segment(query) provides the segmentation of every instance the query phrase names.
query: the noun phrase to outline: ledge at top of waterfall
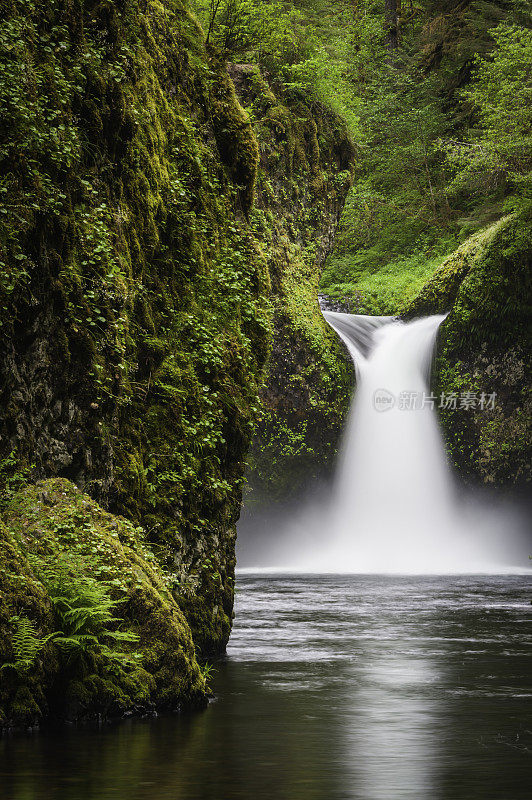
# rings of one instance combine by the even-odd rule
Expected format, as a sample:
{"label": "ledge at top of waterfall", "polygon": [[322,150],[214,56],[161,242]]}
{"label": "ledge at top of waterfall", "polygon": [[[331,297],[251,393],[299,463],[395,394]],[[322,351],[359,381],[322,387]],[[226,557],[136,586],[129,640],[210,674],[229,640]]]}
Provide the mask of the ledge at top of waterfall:
{"label": "ledge at top of waterfall", "polygon": [[327,322],[344,342],[355,362],[357,357],[367,358],[375,343],[374,334],[381,327],[396,321],[397,317],[387,316],[356,315],[340,312],[331,312],[323,311],[323,316]]}
{"label": "ledge at top of waterfall", "polygon": [[[407,383],[395,388],[399,391],[410,391],[414,389],[411,378],[419,375],[425,383],[416,387],[420,391],[427,389],[434,346],[439,327],[447,315],[435,315],[406,322],[401,321],[397,317],[357,315],[334,312],[324,312],[324,318],[346,345],[354,363],[359,381],[362,379],[362,373],[367,374],[368,370],[375,372],[381,363],[381,369],[388,370],[388,375],[381,375],[382,380],[403,380]],[[399,376],[399,362],[404,365]]]}

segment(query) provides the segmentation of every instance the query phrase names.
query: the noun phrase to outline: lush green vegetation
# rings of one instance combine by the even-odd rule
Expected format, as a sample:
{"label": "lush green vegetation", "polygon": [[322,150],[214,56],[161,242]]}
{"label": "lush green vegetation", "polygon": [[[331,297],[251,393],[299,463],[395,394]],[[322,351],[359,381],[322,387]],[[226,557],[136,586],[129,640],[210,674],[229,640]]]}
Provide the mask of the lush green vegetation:
{"label": "lush green vegetation", "polygon": [[[211,668],[199,666],[208,654],[223,651],[232,624],[236,525],[244,480],[244,464],[254,429],[258,431],[250,462],[255,493],[281,497],[319,474],[331,461],[350,393],[351,367],[316,306],[320,273],[344,205],[336,247],[325,263],[321,290],[348,299],[355,311],[425,313],[451,307],[438,377],[443,387],[474,388],[488,375],[498,382],[503,401],[492,417],[454,428],[455,449],[486,479],[504,483],[526,445],[524,364],[529,293],[532,39],[528,9],[522,0],[421,0],[401,6],[396,0],[190,0],[83,0],[6,0],[0,33],[0,725],[31,724],[53,710],[69,718],[204,703]],[[497,333],[486,324],[486,311],[506,318]]]}
{"label": "lush green vegetation", "polygon": [[473,233],[529,199],[531,156],[530,124],[532,53],[532,31],[521,3],[500,2],[491,4],[427,2],[403,8],[398,17],[399,37],[394,47],[387,45],[380,3],[362,3],[352,28],[353,62],[349,73],[359,116],[359,129],[353,133],[359,146],[360,170],[344,213],[335,251],[327,263],[322,280],[323,292],[353,298],[353,306],[365,312],[399,313],[432,274],[440,259]]}
{"label": "lush green vegetation", "polygon": [[520,0],[493,0],[489,1],[429,0],[402,4],[393,0],[362,0],[358,2],[319,0],[260,3],[255,0],[195,0],[195,7],[211,41],[216,43],[230,60],[255,62],[291,95],[324,102],[344,116],[357,149],[358,167],[355,182],[347,201],[333,254],[327,259],[320,288],[332,296],[349,298],[354,309],[371,313],[397,313],[413,298],[443,258],[473,233],[530,199],[532,71],[532,34],[530,9]]}
{"label": "lush green vegetation", "polygon": [[[305,103],[285,85],[272,87],[255,66],[243,65],[228,72],[219,28],[209,37],[181,0],[121,0],[99,3],[64,0],[8,0],[0,33],[0,500],[0,615],[2,682],[0,697],[0,725],[31,724],[53,712],[69,719],[203,703],[206,683],[198,667],[207,655],[224,650],[232,624],[236,522],[240,506],[246,455],[256,421],[277,298],[287,304],[297,280],[308,280],[309,303],[315,293],[322,250],[339,215],[350,181],[353,151],[343,121],[312,97]],[[320,383],[320,358],[327,367],[329,396],[336,376],[348,372],[337,362],[338,344],[317,313],[312,319],[315,362],[309,369]],[[103,509],[124,515],[134,540],[121,551],[109,525],[93,523]],[[84,512],[63,509],[78,502],[75,485],[99,503]],[[318,385],[313,398],[325,414],[329,401]],[[51,477],[61,482],[45,489],[37,482]],[[303,301],[301,292],[291,307],[295,318]]]}
{"label": "lush green vegetation", "polygon": [[257,412],[259,388],[271,333],[268,268],[248,221],[257,177],[258,145],[220,60],[207,54],[199,26],[179,0],[148,4],[141,14],[137,0],[104,4],[13,0],[8,3],[0,32],[0,308],[0,451],[6,480],[0,493],[8,498],[33,464],[33,479],[61,475],[86,487],[94,498],[143,525],[162,562],[168,561],[183,582],[205,560],[201,537],[217,534],[219,582],[215,585],[206,571],[197,579],[196,603],[202,591],[208,594],[209,625],[203,624],[204,639],[221,648],[230,633],[232,603],[232,563],[219,543],[224,539],[230,552],[243,481],[243,463]]}
{"label": "lush green vegetation", "polygon": [[[333,1],[325,0],[261,3],[252,0],[195,0],[195,8],[210,41],[220,48],[227,60],[253,62],[286,96],[332,107],[345,118],[356,150],[355,178],[347,199],[333,251],[326,260],[320,284],[321,292],[346,301],[353,312],[376,314],[404,313],[417,296],[426,313],[436,308],[448,311],[483,242],[491,238],[493,224],[511,213],[524,210],[530,201],[532,74],[532,34],[530,10],[519,0],[474,1],[430,0],[402,4],[388,0]],[[284,331],[284,347],[279,336],[270,365],[268,401],[262,412],[261,435],[254,440],[252,483],[269,497],[283,494],[287,480],[297,487],[301,476],[315,475],[313,464],[328,461],[311,428],[319,393],[327,397],[325,383],[305,374],[305,359],[294,375],[282,375],[287,352],[297,340],[299,319],[311,350],[313,325],[305,323],[306,310],[293,313],[298,294],[304,295],[307,309],[311,301],[306,280],[289,289],[282,314],[276,317],[276,331]],[[270,387],[282,381],[286,397],[293,395],[293,409],[285,407]],[[253,106],[245,107],[255,125],[261,118]],[[331,424],[320,420],[330,439]],[[303,417],[297,412],[302,403],[308,409]],[[431,302],[422,288],[431,286]],[[337,372],[335,385],[346,385]],[[453,273],[452,291],[446,276]]]}
{"label": "lush green vegetation", "polygon": [[2,678],[0,692],[0,723],[33,724],[50,713],[71,719],[120,713],[135,709],[148,711],[156,706],[176,708],[183,704],[201,705],[204,701],[206,686],[196,658],[189,629],[172,590],[172,575],[164,570],[145,541],[143,529],[106,512],[67,480],[55,479],[20,488],[6,503],[0,528],[0,558],[3,575],[0,614]]}
{"label": "lush green vegetation", "polygon": [[442,411],[442,419],[452,457],[461,475],[489,484],[527,487],[532,477],[529,454],[532,437],[532,393],[527,366],[532,343],[530,320],[532,316],[532,213],[528,209],[507,216],[471,237],[444,261],[406,310],[409,317],[451,310],[441,329],[441,339],[435,374],[436,391],[447,393],[477,392],[495,393],[497,398],[494,410],[487,414],[478,409],[472,413]]}

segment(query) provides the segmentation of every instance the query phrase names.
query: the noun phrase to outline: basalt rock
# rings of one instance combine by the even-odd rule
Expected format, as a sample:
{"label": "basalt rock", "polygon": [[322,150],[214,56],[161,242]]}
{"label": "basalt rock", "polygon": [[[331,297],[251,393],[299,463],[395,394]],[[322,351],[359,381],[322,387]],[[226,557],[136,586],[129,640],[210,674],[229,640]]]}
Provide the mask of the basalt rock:
{"label": "basalt rock", "polygon": [[353,377],[351,364],[337,338],[323,319],[318,302],[318,284],[324,260],[332,248],[335,232],[351,181],[354,164],[354,150],[342,121],[318,102],[307,105],[280,92],[277,97],[253,65],[230,66],[238,97],[259,121],[256,127],[260,151],[253,222],[262,241],[272,280],[273,340],[261,394],[261,413],[250,455],[248,506],[266,504],[293,496],[327,474],[336,452],[336,447],[348,404]]}
{"label": "basalt rock", "polygon": [[443,263],[410,306],[406,314],[411,317],[433,313],[450,312],[441,327],[434,379],[435,392],[452,398],[440,413],[454,463],[461,475],[472,481],[523,490],[531,481],[532,401],[529,362],[531,343],[532,223],[529,211],[506,217],[472,237]]}
{"label": "basalt rock", "polygon": [[[227,67],[214,50],[205,48],[203,33],[181,0],[88,2],[7,0],[0,37],[0,171],[3,176],[0,227],[0,472],[5,503],[19,486],[46,479],[69,480],[108,513],[121,515],[133,525],[143,546],[155,555],[160,569],[200,657],[223,651],[231,629],[235,557],[235,524],[239,514],[246,457],[257,415],[275,318],[277,335],[274,353],[286,352],[289,375],[302,402],[317,403],[317,426],[327,423],[326,405],[335,396],[336,344],[326,329],[314,300],[319,266],[330,245],[350,179],[352,147],[341,121],[320,105],[291,101],[250,67]],[[53,712],[53,696],[35,670],[39,690],[31,691],[42,716]],[[33,580],[22,549],[9,562],[15,587],[18,571]],[[47,607],[45,598],[38,614],[28,607],[24,614],[44,637],[49,630],[42,617]],[[3,624],[26,606],[10,589]],[[183,700],[195,692],[196,664],[182,685]],[[82,691],[84,715],[100,706],[86,686]],[[11,658],[13,627],[7,626],[4,658]],[[183,641],[167,640],[194,665]],[[236,95],[255,108],[254,125]],[[165,703],[149,689],[150,703]]]}

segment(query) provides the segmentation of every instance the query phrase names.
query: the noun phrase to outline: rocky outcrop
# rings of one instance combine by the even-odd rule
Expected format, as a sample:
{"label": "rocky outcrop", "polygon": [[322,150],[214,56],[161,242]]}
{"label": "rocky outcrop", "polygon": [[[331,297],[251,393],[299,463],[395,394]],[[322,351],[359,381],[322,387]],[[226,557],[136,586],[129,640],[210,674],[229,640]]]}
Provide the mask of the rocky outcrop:
{"label": "rocky outcrop", "polygon": [[[203,33],[180,0],[118,0],[80,4],[9,0],[0,37],[0,169],[3,175],[0,216],[0,469],[7,504],[13,487],[55,478],[77,486],[105,510],[130,520],[144,546],[156,555],[161,581],[181,612],[200,658],[223,650],[230,633],[233,605],[235,524],[239,514],[246,456],[259,408],[259,397],[274,326],[284,342],[289,374],[302,386],[320,383],[304,402],[324,405],[335,396],[335,342],[310,302],[323,256],[328,249],[351,176],[352,148],[341,122],[323,107],[280,98],[254,68],[232,67],[229,72],[214,51],[205,49]],[[51,607],[44,598],[39,614],[23,604],[8,577],[9,591],[1,612],[6,639],[3,657],[12,659],[13,625],[7,622],[21,610],[41,637],[50,630],[41,610]],[[168,639],[185,657],[176,664],[183,700],[196,695],[197,666],[183,639]],[[38,576],[28,571],[26,545],[21,542],[9,563],[12,577],[20,567],[42,600]],[[36,703],[44,716],[53,696],[34,673],[45,701]],[[102,706],[84,690],[83,714]],[[300,341],[312,345],[304,363],[295,355]],[[167,701],[150,688],[147,704],[164,705]],[[230,75],[249,110],[242,110]],[[12,549],[13,519],[5,540]],[[69,538],[60,545],[68,553]]]}
{"label": "rocky outcrop", "polygon": [[528,211],[506,217],[473,236],[444,262],[409,307],[407,316],[450,312],[441,327],[434,380],[436,393],[457,397],[456,408],[443,409],[441,416],[453,459],[461,475],[472,480],[501,486],[524,487],[531,480],[532,402],[529,366],[531,339],[532,219]]}
{"label": "rocky outcrop", "polygon": [[175,709],[205,705],[207,686],[196,660],[189,627],[171,591],[173,576],[166,574],[143,540],[143,532],[126,519],[110,515],[66,479],[51,479],[20,491],[11,498],[4,513],[0,540],[1,566],[0,658],[3,663],[0,686],[0,725],[34,726],[49,714],[73,721],[135,712],[143,714],[157,708]]}

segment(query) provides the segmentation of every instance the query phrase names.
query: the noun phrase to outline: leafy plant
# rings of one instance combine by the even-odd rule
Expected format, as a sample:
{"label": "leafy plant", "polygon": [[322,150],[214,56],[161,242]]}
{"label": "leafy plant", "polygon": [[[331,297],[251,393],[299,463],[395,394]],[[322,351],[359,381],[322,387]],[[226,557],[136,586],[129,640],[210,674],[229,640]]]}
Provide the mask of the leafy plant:
{"label": "leafy plant", "polygon": [[206,691],[210,691],[210,687],[209,684],[215,672],[217,671],[212,664],[207,662],[200,667],[201,674],[204,681]]}
{"label": "leafy plant", "polygon": [[35,663],[37,658],[48,641],[56,636],[55,632],[44,637],[39,637],[35,623],[27,617],[18,615],[10,618],[9,622],[15,627],[12,639],[12,648],[15,660],[12,662],[5,663],[0,667],[0,671],[6,669],[12,669],[19,674],[23,674],[28,673]]}
{"label": "leafy plant", "polygon": [[292,21],[297,14],[291,6],[276,0],[262,2],[255,0],[201,0],[197,3],[199,12],[206,22],[206,40],[219,46],[226,56],[255,52],[259,57],[267,55],[274,58],[292,47],[295,42]]}
{"label": "leafy plant", "polygon": [[8,456],[0,461],[0,506],[7,504],[13,495],[30,481],[33,465],[29,466],[25,466],[21,464],[13,450]]}
{"label": "leafy plant", "polygon": [[463,98],[474,106],[479,116],[480,126],[471,130],[463,140],[449,140],[442,142],[448,159],[459,170],[453,183],[455,187],[484,192],[491,190],[509,178],[523,189],[530,188],[532,130],[532,89],[530,79],[532,72],[532,30],[519,26],[502,24],[490,32],[496,47],[488,58],[476,58],[476,67],[471,84],[462,93]]}
{"label": "leafy plant", "polygon": [[120,602],[111,597],[112,584],[75,573],[61,558],[57,564],[41,569],[40,577],[46,586],[54,609],[58,631],[54,636],[54,644],[69,658],[84,660],[97,653],[125,664],[135,660],[135,656],[121,650],[121,646],[137,642],[139,637],[130,630],[122,630],[118,627],[124,621],[114,613]]}

